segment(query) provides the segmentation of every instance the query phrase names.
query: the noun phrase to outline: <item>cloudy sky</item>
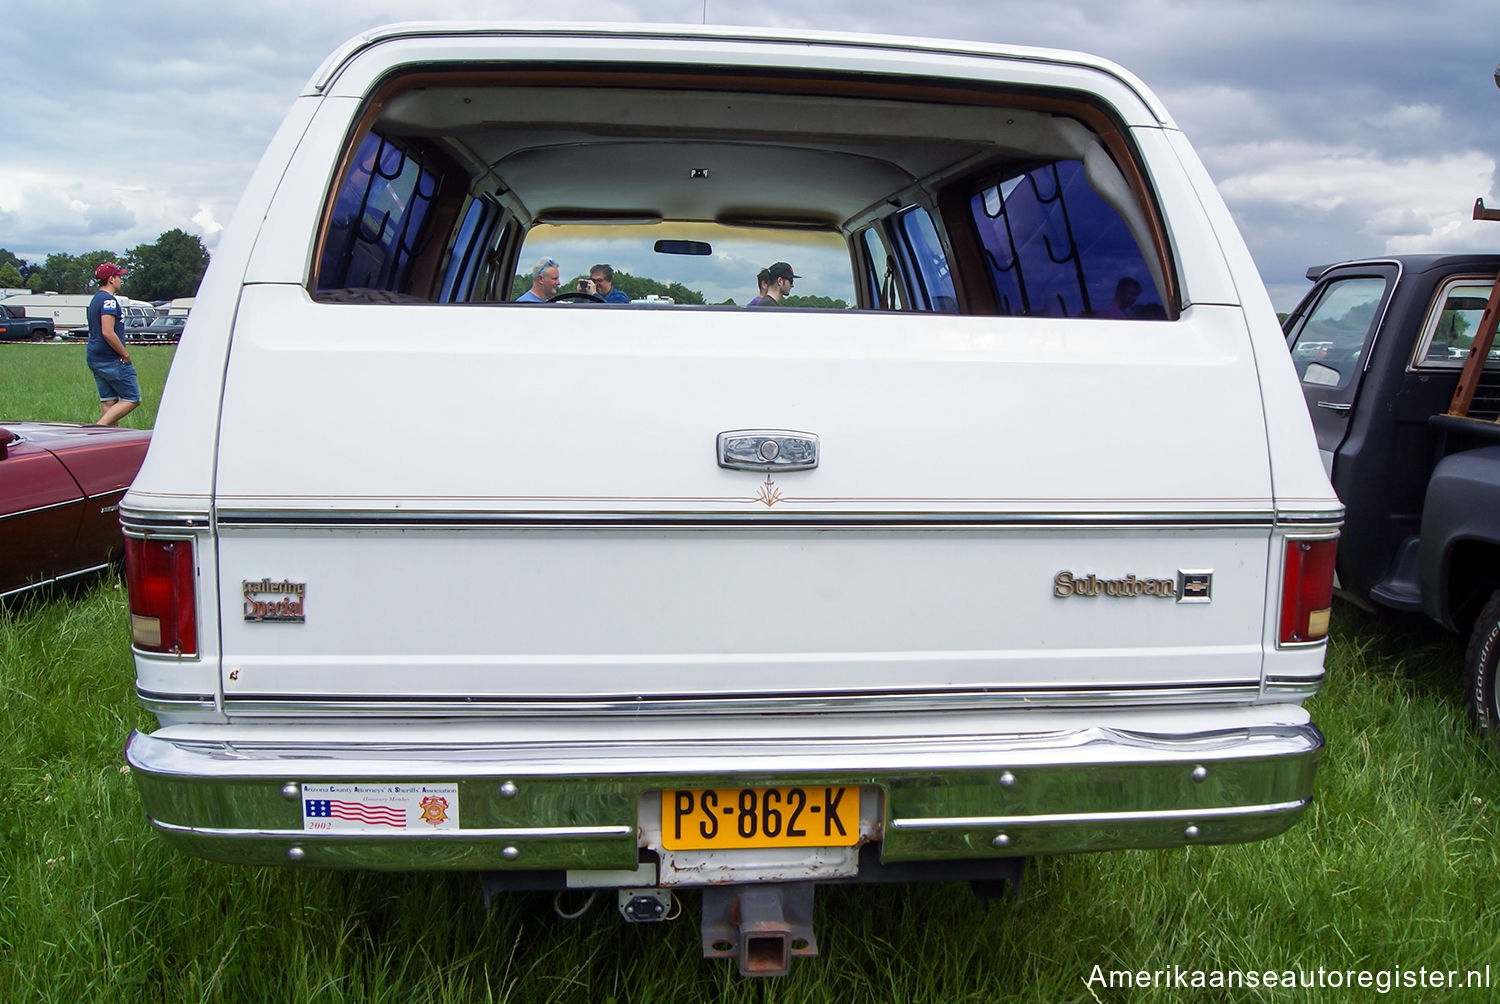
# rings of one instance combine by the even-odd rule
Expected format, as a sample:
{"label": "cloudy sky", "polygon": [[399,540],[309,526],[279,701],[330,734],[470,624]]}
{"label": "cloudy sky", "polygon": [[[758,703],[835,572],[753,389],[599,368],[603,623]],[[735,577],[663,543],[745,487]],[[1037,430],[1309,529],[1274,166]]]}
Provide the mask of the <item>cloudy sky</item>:
{"label": "cloudy sky", "polygon": [[1307,265],[1373,253],[1500,248],[1500,225],[1469,220],[1474,197],[1500,204],[1500,92],[1492,78],[1500,55],[1500,4],[1495,0],[1445,0],[1433,6],[1402,0],[848,0],[776,5],[706,0],[594,0],[571,15],[566,5],[506,0],[407,0],[257,0],[246,4],[151,0],[116,5],[70,0],[5,0],[6,39],[0,72],[0,246],[38,263],[50,251],[126,250],[176,226],[197,234],[212,248],[258,158],[297,92],[334,46],[368,27],[411,18],[698,22],[907,34],[1078,49],[1120,62],[1155,90],[1194,144],[1236,217],[1278,307],[1288,309],[1302,293]]}

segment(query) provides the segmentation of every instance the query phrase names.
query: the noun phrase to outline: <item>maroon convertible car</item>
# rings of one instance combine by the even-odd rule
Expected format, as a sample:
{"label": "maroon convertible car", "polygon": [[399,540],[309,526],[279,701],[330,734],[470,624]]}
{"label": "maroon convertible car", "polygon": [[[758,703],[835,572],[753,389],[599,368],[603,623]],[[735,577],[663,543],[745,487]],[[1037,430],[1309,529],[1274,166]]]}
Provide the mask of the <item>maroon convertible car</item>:
{"label": "maroon convertible car", "polygon": [[123,540],[117,516],[118,503],[138,471],[150,440],[150,432],[106,427],[0,421],[0,599],[59,580],[100,570],[123,553]]}

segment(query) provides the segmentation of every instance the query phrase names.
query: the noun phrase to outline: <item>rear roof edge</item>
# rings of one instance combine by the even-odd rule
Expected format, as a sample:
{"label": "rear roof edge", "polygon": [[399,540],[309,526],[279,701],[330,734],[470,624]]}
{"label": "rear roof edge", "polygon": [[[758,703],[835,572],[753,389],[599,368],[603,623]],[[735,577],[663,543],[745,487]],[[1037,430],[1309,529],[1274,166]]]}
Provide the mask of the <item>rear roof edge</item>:
{"label": "rear roof edge", "polygon": [[303,96],[320,96],[350,62],[367,50],[387,41],[424,36],[476,36],[517,37],[560,36],[668,39],[675,38],[752,43],[764,45],[815,44],[948,55],[976,56],[1071,66],[1101,72],[1122,84],[1140,100],[1161,126],[1176,128],[1161,102],[1139,78],[1113,62],[1081,52],[1036,47],[1008,46],[967,41],[836,32],[790,30],[768,39],[765,29],[714,25],[652,25],[611,23],[589,24],[454,22],[402,22],[375,28],[349,39],[329,56],[308,81]]}

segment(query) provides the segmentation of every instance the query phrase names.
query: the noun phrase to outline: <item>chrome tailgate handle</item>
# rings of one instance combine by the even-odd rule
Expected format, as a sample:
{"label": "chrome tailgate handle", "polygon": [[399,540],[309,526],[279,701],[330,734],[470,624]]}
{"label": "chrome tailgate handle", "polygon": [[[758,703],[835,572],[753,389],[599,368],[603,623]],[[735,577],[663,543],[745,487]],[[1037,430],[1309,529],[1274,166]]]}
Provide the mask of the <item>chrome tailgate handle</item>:
{"label": "chrome tailgate handle", "polygon": [[718,465],[728,469],[751,471],[783,471],[813,469],[819,464],[819,440],[816,434],[786,430],[734,430],[720,433],[717,440]]}

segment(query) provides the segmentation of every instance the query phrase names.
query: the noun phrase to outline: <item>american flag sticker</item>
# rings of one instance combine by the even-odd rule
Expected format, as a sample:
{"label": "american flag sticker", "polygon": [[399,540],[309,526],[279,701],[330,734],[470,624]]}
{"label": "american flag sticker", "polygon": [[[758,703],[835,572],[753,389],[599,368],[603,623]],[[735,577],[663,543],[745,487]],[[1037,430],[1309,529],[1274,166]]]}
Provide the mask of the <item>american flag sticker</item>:
{"label": "american flag sticker", "polygon": [[[304,832],[403,834],[458,829],[458,799],[457,784],[305,784],[301,786]],[[442,806],[442,812],[435,812],[432,806]]]}

